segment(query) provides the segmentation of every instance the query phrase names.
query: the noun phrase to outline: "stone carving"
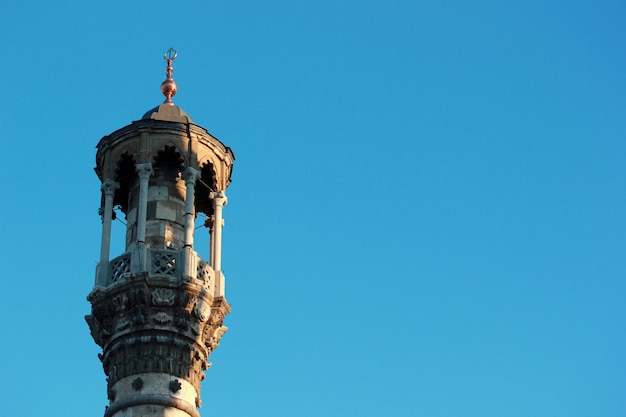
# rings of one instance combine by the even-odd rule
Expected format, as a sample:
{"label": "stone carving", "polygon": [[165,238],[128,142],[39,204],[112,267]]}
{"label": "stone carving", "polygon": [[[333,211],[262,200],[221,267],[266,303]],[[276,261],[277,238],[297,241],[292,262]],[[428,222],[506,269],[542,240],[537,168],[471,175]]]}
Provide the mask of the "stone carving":
{"label": "stone carving", "polygon": [[227,331],[227,327],[223,326],[218,326],[220,327],[215,328],[212,333],[211,335],[205,343],[211,350],[212,351],[218,346],[222,336]]}
{"label": "stone carving", "polygon": [[115,328],[117,332],[125,329],[130,325],[130,321],[124,316],[120,317]]}
{"label": "stone carving", "polygon": [[146,299],[146,290],[143,285],[136,285],[138,286],[133,286],[130,291],[130,297],[133,304],[147,304]]}
{"label": "stone carving", "polygon": [[129,292],[130,304],[134,307],[133,322],[135,324],[144,324],[148,315],[147,302],[146,289],[141,285],[137,286],[133,286]]}
{"label": "stone carving", "polygon": [[118,189],[120,185],[116,182],[110,179],[106,179],[102,184],[101,187],[101,191],[105,194],[103,195],[113,197],[116,189]]}
{"label": "stone carving", "polygon": [[127,295],[123,293],[112,298],[112,303],[116,311],[116,312],[121,313],[125,311],[127,307],[128,299]]}
{"label": "stone carving", "polygon": [[179,380],[177,379],[170,381],[169,386],[170,390],[174,393],[179,392],[177,391],[181,390],[182,386]]}
{"label": "stone carving", "polygon": [[192,311],[195,306],[197,302],[197,296],[196,296],[192,294],[187,294],[187,302],[186,302],[184,310],[189,313],[190,312]]}
{"label": "stone carving", "polygon": [[97,319],[92,315],[86,315],[85,318],[89,327],[91,335],[97,345],[98,344],[99,346],[103,346],[104,341],[103,341],[100,330],[100,325]]}
{"label": "stone carving", "polygon": [[205,286],[209,291],[214,277],[214,273],[212,269],[207,263],[199,259],[197,265],[197,272],[196,270],[197,279],[205,283]]}
{"label": "stone carving", "polygon": [[189,327],[189,321],[190,323],[189,317],[190,315],[180,308],[179,310],[176,310],[174,320],[174,325],[178,328],[183,330],[187,330]]}
{"label": "stone carving", "polygon": [[161,325],[165,325],[171,322],[172,318],[166,313],[162,311],[157,313],[156,313],[153,318],[154,322],[157,324]]}
{"label": "stone carving", "polygon": [[90,294],[87,298],[92,304],[92,314],[97,317],[106,316],[108,313],[109,306],[105,291],[99,290],[97,289]]}
{"label": "stone carving", "polygon": [[193,319],[190,323],[190,327],[194,335],[199,335],[200,333],[200,324],[198,321],[194,320]]}
{"label": "stone carving", "polygon": [[152,292],[152,301],[153,305],[160,306],[173,306],[175,299],[175,294],[171,289],[159,288]]}
{"label": "stone carving", "polygon": [[217,347],[226,329],[223,325],[225,315],[230,311],[230,307],[222,297],[216,297],[207,291],[204,283],[198,280],[173,282],[162,277],[152,278],[150,273],[130,274],[110,287],[94,289],[88,298],[92,305],[92,314],[85,317],[93,337],[104,350],[100,356],[109,388],[113,387],[120,379],[134,376],[132,387],[137,390],[139,374],[152,372],[167,373],[177,378],[179,382],[184,379],[194,386],[198,392],[204,373],[210,365],[207,361],[211,352]]}
{"label": "stone carving", "polygon": [[223,324],[224,314],[220,311],[216,309],[211,312],[212,313],[209,320],[209,324],[212,325],[221,325],[222,322]]}
{"label": "stone carving", "polygon": [[211,311],[211,307],[210,304],[205,302],[201,300],[196,305],[193,311],[195,317],[196,317],[202,322],[207,320],[209,316]]}
{"label": "stone carving", "polygon": [[139,391],[143,386],[143,380],[141,377],[137,377],[139,378],[134,379],[132,383],[132,387],[137,391]]}
{"label": "stone carving", "polygon": [[100,334],[101,338],[104,340],[108,340],[108,339],[113,333],[113,321],[111,317],[106,317],[101,321]]}
{"label": "stone carving", "polygon": [[137,164],[136,169],[136,171],[141,179],[149,179],[149,178],[154,172],[152,166],[152,164],[148,163],[144,163],[142,164]]}
{"label": "stone carving", "polygon": [[200,177],[200,172],[197,170],[190,167],[187,167],[182,173],[182,177],[186,182],[187,183],[195,184],[196,182]]}
{"label": "stone carving", "polygon": [[147,314],[147,309],[145,306],[141,305],[136,305],[135,308],[135,313],[133,316],[133,323],[136,324],[140,325],[145,323]]}
{"label": "stone carving", "polygon": [[219,326],[214,332],[214,336],[213,334],[214,339],[217,339],[217,341],[221,340],[221,337],[227,332],[228,328],[225,326]]}

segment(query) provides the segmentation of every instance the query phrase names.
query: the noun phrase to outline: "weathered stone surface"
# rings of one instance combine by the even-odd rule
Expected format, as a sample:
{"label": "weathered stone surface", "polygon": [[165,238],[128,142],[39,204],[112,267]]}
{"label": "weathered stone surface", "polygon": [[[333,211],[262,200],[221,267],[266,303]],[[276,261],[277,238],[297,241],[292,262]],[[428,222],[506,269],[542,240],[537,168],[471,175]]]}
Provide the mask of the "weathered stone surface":
{"label": "weathered stone surface", "polygon": [[151,201],[161,201],[166,200],[169,198],[169,194],[168,187],[166,186],[153,186],[149,188],[148,195],[148,200]]}
{"label": "weathered stone surface", "polygon": [[148,273],[134,275],[124,282],[105,288],[97,288],[87,298],[92,304],[92,314],[86,318],[95,341],[104,349],[101,359],[110,389],[116,389],[118,400],[120,391],[116,386],[119,381],[127,379],[129,384],[140,376],[146,382],[146,374],[165,374],[185,381],[197,391],[195,395],[199,397],[200,384],[209,365],[208,360],[210,354],[219,344],[220,339],[227,329],[223,324],[224,316],[230,312],[230,307],[223,297],[214,297],[199,280],[184,282],[165,279],[151,278]]}
{"label": "weathered stone surface", "polygon": [[154,218],[160,220],[164,220],[177,221],[177,215],[178,208],[176,204],[171,202],[165,201],[160,201],[155,203],[155,211]]}

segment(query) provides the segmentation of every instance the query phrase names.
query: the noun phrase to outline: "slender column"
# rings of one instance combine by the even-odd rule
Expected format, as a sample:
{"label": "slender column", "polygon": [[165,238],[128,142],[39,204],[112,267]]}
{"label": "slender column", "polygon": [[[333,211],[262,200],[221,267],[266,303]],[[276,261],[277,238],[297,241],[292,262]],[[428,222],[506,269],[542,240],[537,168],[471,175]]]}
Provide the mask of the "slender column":
{"label": "slender column", "polygon": [[224,191],[220,191],[216,192],[212,192],[211,195],[214,212],[214,216],[212,236],[213,244],[211,248],[212,250],[212,254],[213,268],[215,272],[221,271],[221,246],[223,222],[222,213],[223,206],[227,204],[227,199]]}
{"label": "slender column", "polygon": [[209,239],[210,237],[209,244],[209,262],[212,267],[213,267],[214,263],[214,256],[213,249],[215,245],[214,240],[214,220],[215,216],[213,215],[207,219],[206,224],[208,225],[209,233]]}
{"label": "slender column", "polygon": [[119,183],[107,178],[102,184],[101,189],[104,194],[104,207],[102,213],[102,232],[100,258],[98,273],[96,285],[106,286],[108,279],[108,265],[110,253],[111,230],[113,213],[113,202],[115,190],[119,188]]}
{"label": "slender column", "polygon": [[194,189],[196,181],[200,176],[200,172],[192,168],[187,168],[182,175],[186,185],[185,215],[185,237],[184,246],[193,248],[194,238],[194,229],[195,225],[194,218],[195,196]]}
{"label": "slender column", "polygon": [[146,271],[146,246],[145,242],[147,209],[147,202],[149,179],[153,172],[152,165],[149,163],[137,164],[136,170],[139,176],[140,180],[137,216],[137,243],[139,259],[138,266],[141,271]]}
{"label": "slender column", "polygon": [[200,172],[190,167],[183,172],[182,176],[185,181],[186,187],[184,226],[184,270],[186,276],[195,277],[197,276],[195,261],[194,263],[195,258],[193,252],[194,240],[195,218],[195,184],[198,178],[200,178]]}

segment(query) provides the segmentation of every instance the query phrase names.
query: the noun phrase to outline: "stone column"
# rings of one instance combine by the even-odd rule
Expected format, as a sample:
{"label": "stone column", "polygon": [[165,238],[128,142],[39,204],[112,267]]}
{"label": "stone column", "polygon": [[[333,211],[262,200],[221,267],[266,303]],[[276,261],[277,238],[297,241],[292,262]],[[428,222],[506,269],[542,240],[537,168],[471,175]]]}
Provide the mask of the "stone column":
{"label": "stone column", "polygon": [[146,231],[147,203],[149,179],[153,172],[152,165],[149,163],[145,163],[136,165],[136,170],[140,178],[138,205],[137,210],[137,248],[136,255],[138,255],[138,259],[134,263],[136,268],[142,272],[147,270],[146,261],[146,246],[145,241]]}
{"label": "stone column", "polygon": [[182,176],[185,181],[186,187],[184,226],[184,267],[185,275],[193,277],[197,275],[196,270],[196,266],[194,261],[195,257],[193,253],[194,242],[195,216],[195,184],[198,178],[200,178],[200,172],[190,167],[183,172]]}
{"label": "stone column", "polygon": [[214,217],[212,233],[212,245],[211,249],[212,253],[212,266],[215,272],[221,271],[221,246],[223,222],[222,213],[223,206],[227,204],[227,198],[224,191],[219,191],[210,193],[214,211]]}
{"label": "stone column", "polygon": [[214,262],[213,249],[215,245],[214,242],[214,221],[215,215],[211,215],[207,220],[205,224],[208,226],[209,238],[209,263],[213,268]]}
{"label": "stone column", "polygon": [[115,190],[119,188],[119,183],[107,178],[102,184],[101,189],[104,194],[104,206],[102,210],[102,233],[101,242],[100,261],[98,267],[98,271],[96,279],[96,286],[105,286],[108,284],[109,276],[109,262],[110,250],[111,232],[113,213],[113,202]]}

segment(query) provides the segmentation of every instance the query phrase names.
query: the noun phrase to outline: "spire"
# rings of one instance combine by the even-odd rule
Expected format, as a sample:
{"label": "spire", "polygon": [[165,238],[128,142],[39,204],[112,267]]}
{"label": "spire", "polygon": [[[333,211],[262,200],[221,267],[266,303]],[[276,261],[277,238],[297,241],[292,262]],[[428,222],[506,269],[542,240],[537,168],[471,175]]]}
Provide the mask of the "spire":
{"label": "spire", "polygon": [[173,103],[172,98],[177,92],[177,85],[172,77],[173,69],[172,63],[177,57],[177,51],[171,47],[164,55],[164,59],[167,63],[166,72],[166,79],[161,85],[161,91],[165,98],[164,102],[158,106],[150,110],[143,115],[142,119],[152,119],[182,123],[194,123],[190,116],[179,107]]}
{"label": "spire", "polygon": [[172,77],[173,68],[172,64],[173,60],[177,58],[177,52],[174,48],[169,48],[164,55],[164,59],[167,63],[166,74],[167,78],[161,85],[161,90],[162,94],[166,97],[164,103],[173,104],[171,99],[177,92],[177,86],[175,82]]}

